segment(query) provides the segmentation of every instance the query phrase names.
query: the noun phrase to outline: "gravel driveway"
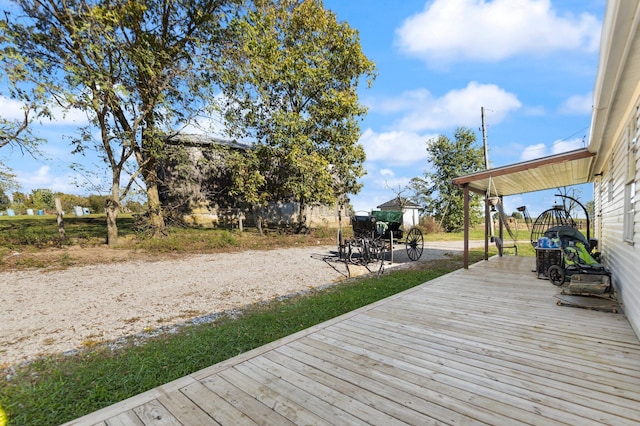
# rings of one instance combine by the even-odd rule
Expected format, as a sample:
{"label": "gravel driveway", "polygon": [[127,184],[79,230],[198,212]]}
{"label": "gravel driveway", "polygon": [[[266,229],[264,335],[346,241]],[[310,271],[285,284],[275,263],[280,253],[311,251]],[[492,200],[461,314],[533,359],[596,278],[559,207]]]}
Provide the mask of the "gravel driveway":
{"label": "gravel driveway", "polygon": [[[48,272],[37,270],[0,273],[0,368],[32,359],[40,355],[72,351],[83,346],[142,333],[190,320],[330,284],[345,278],[321,259],[335,251],[335,247],[317,246],[308,247],[207,255],[196,255],[178,259],[153,262],[140,261],[109,264],[101,264]],[[421,262],[461,252],[462,242],[426,243]],[[408,262],[404,248],[400,247],[393,254],[397,265]]]}

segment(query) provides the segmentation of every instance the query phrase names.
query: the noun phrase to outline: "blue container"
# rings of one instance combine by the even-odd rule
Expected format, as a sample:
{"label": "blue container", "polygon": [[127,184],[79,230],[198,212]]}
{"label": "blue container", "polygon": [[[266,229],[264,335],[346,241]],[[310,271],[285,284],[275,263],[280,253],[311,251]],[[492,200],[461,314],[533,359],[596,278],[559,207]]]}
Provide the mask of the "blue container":
{"label": "blue container", "polygon": [[538,248],[550,248],[550,242],[549,238],[545,237],[540,237],[538,240]]}
{"label": "blue container", "polygon": [[44,210],[38,210],[37,213],[39,216],[43,216],[44,214]]}

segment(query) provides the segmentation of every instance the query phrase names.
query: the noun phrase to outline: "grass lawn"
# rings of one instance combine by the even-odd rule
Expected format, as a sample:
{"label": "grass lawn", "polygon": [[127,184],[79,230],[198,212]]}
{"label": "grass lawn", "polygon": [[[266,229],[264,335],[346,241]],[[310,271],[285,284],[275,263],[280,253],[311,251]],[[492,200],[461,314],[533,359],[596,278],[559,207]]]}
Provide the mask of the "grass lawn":
{"label": "grass lawn", "polygon": [[[46,357],[26,365],[5,369],[0,377],[0,412],[5,411],[10,425],[59,424],[73,419],[301,330],[413,287],[461,267],[461,257],[431,262],[418,269],[388,271],[380,277],[361,277],[327,288],[285,300],[245,309],[241,316],[223,316],[213,323],[185,326],[179,332],[150,339],[140,346],[130,346],[113,350],[104,345],[89,348],[77,355]],[[240,234],[222,230],[172,229],[164,240],[150,240],[136,236],[133,217],[123,217],[119,223],[123,244],[117,250],[129,251],[138,250],[159,254],[169,251],[187,253],[269,248],[303,244],[335,244],[335,230],[321,229],[310,235],[299,236],[273,233],[263,237],[251,232]],[[8,220],[0,216],[0,269],[17,269],[5,260],[8,252],[19,250],[36,258],[44,252],[58,250],[57,227],[54,217],[31,217]],[[104,217],[65,218],[65,226],[69,242],[89,248],[104,244]],[[427,240],[460,240],[461,236],[425,235]],[[472,262],[480,260],[484,254],[477,249],[469,256]],[[482,231],[475,231],[471,239],[483,239]],[[519,253],[526,254],[526,248],[524,243]],[[31,267],[39,265],[26,263],[21,267]]]}

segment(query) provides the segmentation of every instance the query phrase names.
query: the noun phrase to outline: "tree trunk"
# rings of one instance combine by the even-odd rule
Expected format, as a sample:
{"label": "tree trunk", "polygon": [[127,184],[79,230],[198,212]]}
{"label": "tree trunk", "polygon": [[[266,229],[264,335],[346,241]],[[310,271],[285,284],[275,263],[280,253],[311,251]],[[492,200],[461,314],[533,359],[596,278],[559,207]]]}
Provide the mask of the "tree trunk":
{"label": "tree trunk", "polygon": [[64,226],[63,218],[63,214],[61,200],[58,196],[55,199],[55,204],[57,215],[57,220],[59,235],[59,246],[61,247],[66,237]]}
{"label": "tree trunk", "polygon": [[107,219],[107,243],[110,248],[116,245],[118,241],[118,237],[117,218],[119,214],[120,206],[118,199],[111,197],[107,198],[105,202],[105,207]]}
{"label": "tree trunk", "polygon": [[263,218],[261,212],[261,206],[258,204],[254,204],[253,207],[254,223],[255,221],[256,226],[260,236],[263,236],[264,234],[262,226],[263,224]]}
{"label": "tree trunk", "polygon": [[150,160],[145,168],[146,169],[144,175],[145,180],[148,206],[149,216],[149,224],[152,229],[152,237],[165,236],[165,223],[164,216],[160,200],[159,193],[157,173],[155,166],[156,164],[155,160]]}
{"label": "tree trunk", "polygon": [[303,198],[301,199],[299,203],[299,208],[298,223],[296,232],[299,234],[306,233],[308,232],[307,223],[306,209],[307,205]]}

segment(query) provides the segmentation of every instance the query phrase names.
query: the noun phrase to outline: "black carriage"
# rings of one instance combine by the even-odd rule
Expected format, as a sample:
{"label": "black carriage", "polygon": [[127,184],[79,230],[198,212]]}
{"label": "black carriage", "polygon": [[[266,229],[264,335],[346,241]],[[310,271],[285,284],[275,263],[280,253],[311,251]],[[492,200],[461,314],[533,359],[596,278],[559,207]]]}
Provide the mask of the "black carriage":
{"label": "black carriage", "polygon": [[384,263],[391,255],[394,244],[404,244],[410,260],[415,261],[421,257],[423,251],[424,241],[422,233],[419,228],[413,227],[405,234],[402,228],[403,211],[388,211],[374,211],[368,215],[356,215],[351,217],[351,224],[354,235],[350,238],[343,238],[341,227],[338,233],[338,250],[339,260],[343,261],[348,264],[352,264],[364,266],[371,272],[376,271],[380,274]]}

